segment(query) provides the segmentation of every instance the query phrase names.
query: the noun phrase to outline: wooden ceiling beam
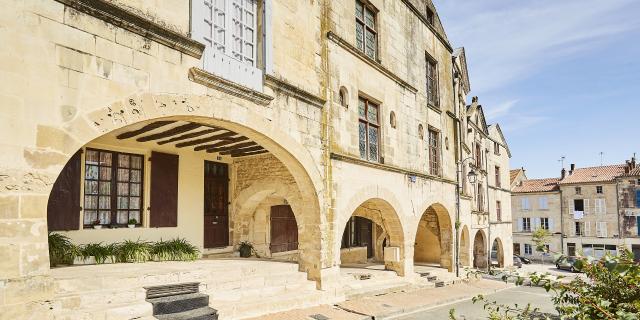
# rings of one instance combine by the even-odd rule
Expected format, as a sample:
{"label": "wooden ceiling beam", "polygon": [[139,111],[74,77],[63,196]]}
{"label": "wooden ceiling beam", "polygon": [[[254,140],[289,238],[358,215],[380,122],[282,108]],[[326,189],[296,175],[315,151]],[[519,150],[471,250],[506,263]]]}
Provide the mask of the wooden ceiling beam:
{"label": "wooden ceiling beam", "polygon": [[194,148],[194,151],[199,151],[208,149],[217,148],[234,143],[240,142],[248,139],[249,138],[242,136],[239,137],[221,141],[213,144],[200,145]]}
{"label": "wooden ceiling beam", "polygon": [[202,136],[208,134],[216,132],[221,130],[223,129],[208,129],[200,131],[185,134],[175,137],[168,139],[169,140],[158,141],[158,144],[161,145],[178,141],[190,139]]}
{"label": "wooden ceiling beam", "polygon": [[197,145],[223,139],[228,139],[237,134],[234,132],[229,132],[231,131],[227,132],[208,137],[189,141],[183,142],[176,144],[176,147],[179,148]]}
{"label": "wooden ceiling beam", "polygon": [[131,131],[126,132],[119,135],[116,138],[120,140],[131,138],[149,131],[151,131],[170,124],[175,123],[175,121],[157,121],[146,125],[139,129]]}
{"label": "wooden ceiling beam", "polygon": [[249,147],[258,146],[255,142],[251,141],[248,142],[240,143],[229,146],[223,147],[205,149],[208,153],[221,152],[231,151],[234,150]]}
{"label": "wooden ceiling beam", "polygon": [[227,155],[236,153],[242,153],[258,151],[263,150],[262,146],[256,145],[257,146],[252,146],[244,148],[237,148],[220,152],[220,155]]}
{"label": "wooden ceiling beam", "polygon": [[162,139],[177,135],[189,131],[193,130],[200,127],[202,125],[195,123],[188,123],[168,130],[166,131],[142,137],[136,139],[136,141],[141,142],[145,142],[149,141]]}
{"label": "wooden ceiling beam", "polygon": [[231,157],[241,157],[246,156],[257,155],[261,154],[268,153],[268,150],[264,149],[261,150],[252,152],[238,153],[233,153],[232,152]]}

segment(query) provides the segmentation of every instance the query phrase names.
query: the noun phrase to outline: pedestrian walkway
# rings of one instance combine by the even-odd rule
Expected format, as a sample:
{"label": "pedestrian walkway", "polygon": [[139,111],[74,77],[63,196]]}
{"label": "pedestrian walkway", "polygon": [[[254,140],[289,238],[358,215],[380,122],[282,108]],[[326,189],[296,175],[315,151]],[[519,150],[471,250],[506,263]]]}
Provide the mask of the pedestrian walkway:
{"label": "pedestrian walkway", "polygon": [[474,280],[457,283],[443,288],[432,288],[401,292],[396,292],[377,296],[365,297],[347,301],[333,305],[324,305],[306,309],[301,309],[262,316],[254,319],[273,320],[322,320],[343,319],[347,320],[354,319],[390,319],[400,316],[468,299],[480,294],[486,295],[509,288],[514,286],[500,281],[488,280]]}

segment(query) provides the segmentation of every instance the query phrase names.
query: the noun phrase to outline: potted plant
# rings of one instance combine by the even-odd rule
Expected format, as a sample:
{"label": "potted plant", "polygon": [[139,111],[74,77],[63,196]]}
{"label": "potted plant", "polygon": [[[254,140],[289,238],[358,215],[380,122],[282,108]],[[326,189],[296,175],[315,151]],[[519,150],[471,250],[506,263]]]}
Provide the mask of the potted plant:
{"label": "potted plant", "polygon": [[135,228],[137,224],[138,223],[136,219],[133,218],[128,220],[128,228]]}
{"label": "potted plant", "polygon": [[253,245],[249,242],[248,241],[244,241],[239,243],[239,249],[240,257],[247,258],[251,256],[254,249]]}
{"label": "potted plant", "polygon": [[95,220],[92,224],[94,229],[101,229],[102,227],[100,219]]}

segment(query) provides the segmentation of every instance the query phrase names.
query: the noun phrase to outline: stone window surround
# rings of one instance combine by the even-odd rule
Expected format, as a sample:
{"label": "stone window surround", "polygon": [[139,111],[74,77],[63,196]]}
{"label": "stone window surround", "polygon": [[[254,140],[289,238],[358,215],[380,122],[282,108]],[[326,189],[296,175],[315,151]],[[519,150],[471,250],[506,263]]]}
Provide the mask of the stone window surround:
{"label": "stone window surround", "polygon": [[[382,150],[383,148],[382,143],[383,131],[381,123],[382,106],[379,101],[371,98],[365,94],[359,93],[358,98],[358,126],[363,123],[365,123],[366,134],[365,139],[366,146],[365,149],[365,154],[366,158],[362,158],[361,150],[359,150],[360,158],[370,162],[383,162],[383,158],[384,159]],[[370,154],[369,129],[371,127],[377,128],[377,152],[376,159],[371,159]],[[368,120],[368,110],[370,105],[374,105],[377,109],[377,116],[376,123],[373,123]],[[365,102],[364,119],[359,114],[359,106],[361,100]],[[358,127],[358,137],[359,135],[359,129]],[[360,138],[358,140],[360,143]]]}
{"label": "stone window surround", "polygon": [[[442,138],[441,131],[438,129],[429,125],[428,128],[428,135],[429,157],[429,172],[431,175],[438,176],[442,175]],[[435,135],[435,145],[431,145],[434,140],[432,140],[432,135]]]}
{"label": "stone window surround", "polygon": [[[372,59],[377,61],[379,56],[378,15],[379,11],[370,1],[366,0],[355,0],[356,7],[355,10],[356,29],[355,33],[356,37],[356,48],[362,52],[368,57]],[[367,31],[373,33],[375,45],[373,48],[373,56],[366,53],[367,49]],[[362,49],[358,45],[357,27],[362,26]],[[366,20],[367,12],[371,12],[373,16],[373,26],[367,25]],[[358,5],[361,5],[363,10],[363,19],[359,18],[357,8]]]}
{"label": "stone window surround", "polygon": [[[425,78],[426,82],[425,89],[426,101],[427,99],[427,105],[435,109],[440,109],[439,96],[440,92],[439,83],[439,72],[438,61],[431,55],[425,50]],[[432,89],[431,83],[435,86]],[[431,90],[433,90],[431,95],[430,92]]]}

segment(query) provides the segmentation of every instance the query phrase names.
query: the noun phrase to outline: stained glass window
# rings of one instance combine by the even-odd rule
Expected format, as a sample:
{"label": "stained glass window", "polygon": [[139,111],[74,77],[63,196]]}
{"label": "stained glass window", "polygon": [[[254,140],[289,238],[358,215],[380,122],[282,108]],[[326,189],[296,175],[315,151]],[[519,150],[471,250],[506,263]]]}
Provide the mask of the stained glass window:
{"label": "stained glass window", "polygon": [[380,133],[379,122],[379,106],[363,98],[359,98],[359,147],[360,157],[367,160],[374,161],[379,161],[379,137]]}
{"label": "stained glass window", "polygon": [[377,59],[377,42],[376,19],[375,9],[369,4],[359,0],[356,0],[356,47],[363,52],[369,57],[373,59]]}
{"label": "stained glass window", "polygon": [[129,219],[135,219],[140,224],[141,220],[143,170],[143,155],[127,154],[101,150],[87,149],[85,157],[84,215],[83,219],[84,225],[88,227],[97,223],[101,225],[122,226],[128,224]]}

